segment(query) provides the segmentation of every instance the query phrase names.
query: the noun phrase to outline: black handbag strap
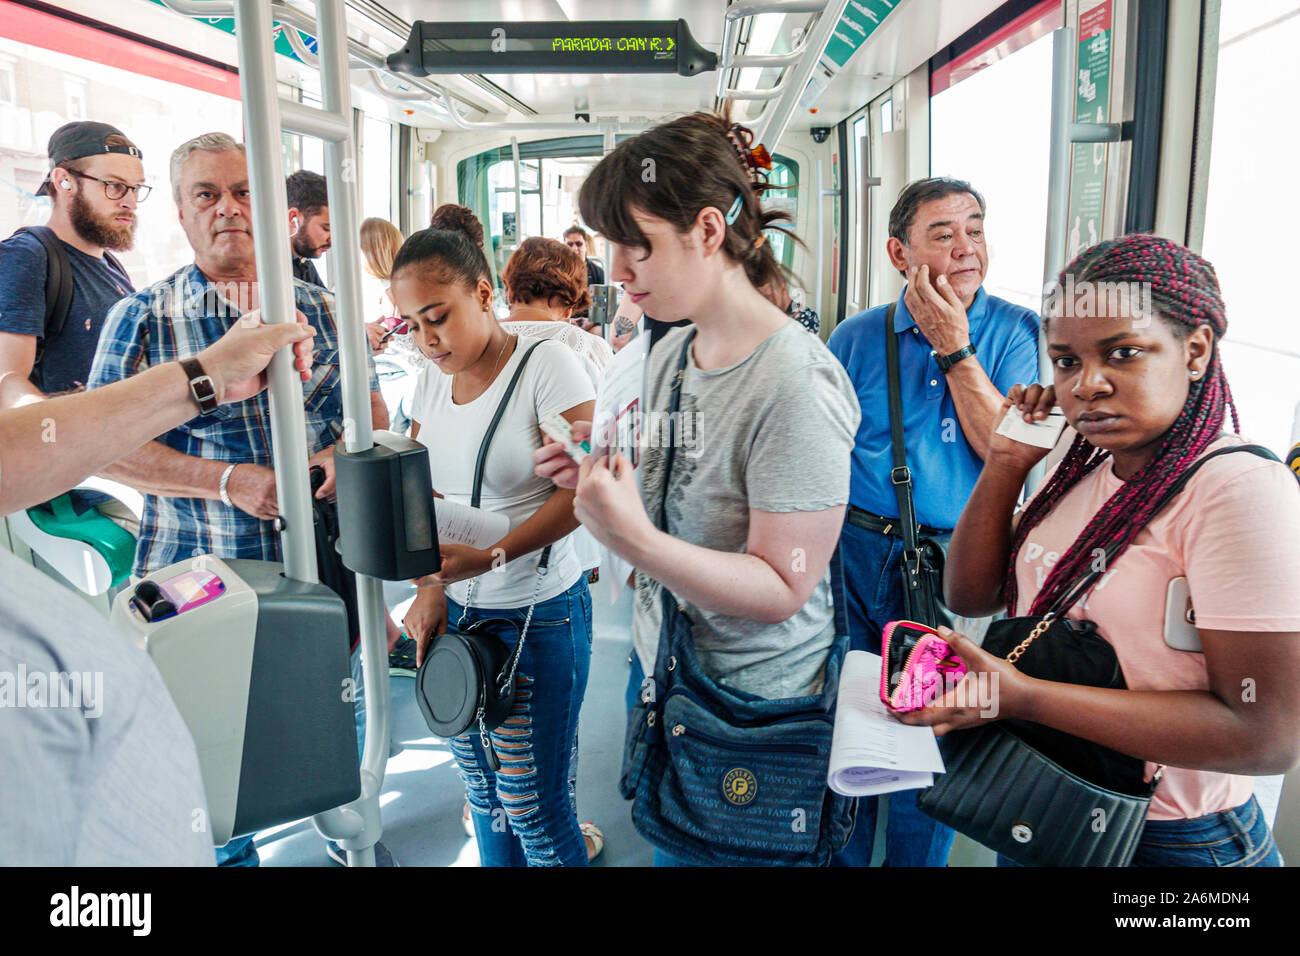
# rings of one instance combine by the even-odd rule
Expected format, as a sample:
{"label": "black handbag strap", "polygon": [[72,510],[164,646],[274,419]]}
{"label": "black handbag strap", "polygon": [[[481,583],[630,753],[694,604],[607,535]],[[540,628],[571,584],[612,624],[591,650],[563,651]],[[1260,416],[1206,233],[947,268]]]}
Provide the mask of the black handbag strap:
{"label": "black handbag strap", "polygon": [[[1180,493],[1199,469],[1210,460],[1223,455],[1241,452],[1249,453],[1268,460],[1281,462],[1272,451],[1262,445],[1246,444],[1231,446],[1219,449],[1203,456],[1189,466],[1161,497],[1151,515],[1152,519],[1163,510],[1176,495]],[[1048,612],[1056,618],[1062,618],[1078,600],[1099,580],[1121,549],[1121,543],[1115,542],[1105,548],[1100,570],[1092,568],[1067,592],[1052,605]]]}
{"label": "black handbag strap", "polygon": [[492,419],[485,433],[477,455],[471,501],[471,507],[479,508],[480,504],[485,462],[492,439],[503,416],[514,391],[532,354],[541,345],[540,341],[531,345],[524,354],[508,384]]}
{"label": "black handbag strap", "polygon": [[[657,525],[665,533],[669,533],[666,510],[667,497],[675,453],[675,424],[680,407],[681,390],[689,358],[692,342],[697,330],[693,327],[686,332],[670,387],[669,403],[667,413],[667,442]],[[676,628],[661,626],[654,673],[645,677],[647,682],[660,679],[666,674],[671,650],[670,646]],[[678,610],[677,600],[667,588],[661,584],[661,625],[669,624],[669,616]],[[668,640],[663,639],[666,632]]]}
{"label": "black handbag strap", "polygon": [[901,534],[906,554],[914,553],[918,546],[918,535],[913,496],[913,484],[910,469],[907,464],[904,437],[898,338],[893,328],[897,303],[891,303],[888,307],[885,320],[887,382],[892,454],[892,467],[890,476],[897,502]]}
{"label": "black handbag strap", "polygon": [[[477,509],[480,505],[485,461],[495,432],[526,366],[532,354],[542,343],[538,340],[523,355],[509,382],[481,443],[476,461],[471,500],[471,506]],[[538,564],[539,580],[548,568],[551,545],[547,545],[542,552]],[[517,661],[531,617],[532,607],[530,606],[528,618],[525,623],[524,631],[516,645],[511,658],[512,664]],[[472,595],[472,590],[468,595],[461,619],[462,621],[469,611]],[[536,592],[534,598],[534,605],[536,600]]]}
{"label": "black handbag strap", "polygon": [[658,523],[659,529],[669,534],[667,524],[666,505],[668,490],[675,454],[675,423],[680,406],[681,388],[689,358],[690,350],[696,330],[693,326],[685,335],[677,366],[670,387],[669,406],[667,412],[668,431]]}

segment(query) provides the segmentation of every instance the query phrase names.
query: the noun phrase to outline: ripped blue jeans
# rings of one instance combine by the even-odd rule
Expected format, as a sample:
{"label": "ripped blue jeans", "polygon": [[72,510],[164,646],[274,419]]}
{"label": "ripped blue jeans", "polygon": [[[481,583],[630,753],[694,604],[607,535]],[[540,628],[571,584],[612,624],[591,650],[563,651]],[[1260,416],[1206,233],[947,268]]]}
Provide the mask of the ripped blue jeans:
{"label": "ripped blue jeans", "polygon": [[[502,768],[493,775],[485,760],[477,730],[449,741],[465,784],[482,866],[586,866],[586,847],[574,813],[569,778],[579,714],[588,678],[591,649],[591,602],[585,577],[580,577],[565,593],[537,604],[519,661],[516,700],[511,716],[490,735]],[[479,619],[504,618],[523,626],[527,606],[514,609],[472,608],[464,625]],[[448,621],[454,626],[460,619],[463,607],[448,597]],[[512,646],[518,632],[503,630],[503,638]]]}

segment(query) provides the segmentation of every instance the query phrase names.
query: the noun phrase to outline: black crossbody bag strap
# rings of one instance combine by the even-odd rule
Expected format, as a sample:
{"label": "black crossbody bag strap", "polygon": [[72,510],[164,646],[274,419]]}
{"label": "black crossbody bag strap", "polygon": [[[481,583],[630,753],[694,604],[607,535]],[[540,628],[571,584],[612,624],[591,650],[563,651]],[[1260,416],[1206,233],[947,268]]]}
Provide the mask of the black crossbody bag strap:
{"label": "black crossbody bag strap", "polygon": [[[692,327],[686,333],[670,388],[670,395],[667,413],[667,442],[657,525],[665,533],[669,533],[666,511],[666,505],[675,452],[675,420],[680,408],[681,391],[693,339],[697,330]],[[669,645],[674,629],[666,628],[670,640],[664,640],[661,632],[653,675],[646,675],[648,681],[652,677],[659,680],[666,674],[667,662],[671,652]],[[666,587],[660,584],[661,590],[663,623],[667,623],[667,616],[676,609],[676,599]]]}
{"label": "black crossbody bag strap", "polygon": [[[1223,455],[1240,452],[1249,453],[1268,460],[1281,462],[1271,450],[1261,445],[1249,444],[1225,447],[1203,456],[1187,468],[1173,485],[1163,494],[1151,516],[1155,518],[1183,489],[1200,467],[1212,459]],[[1091,570],[1085,575],[1067,592],[1052,605],[1048,612],[1058,618],[1062,618],[1103,575],[1119,552],[1119,544],[1112,544],[1105,549],[1101,570]]]}
{"label": "black crossbody bag strap", "polygon": [[[482,440],[476,461],[471,500],[471,506],[477,509],[480,505],[485,461],[494,434],[504,414],[514,390],[532,354],[542,342],[535,342],[523,355],[506,389]],[[551,545],[543,549],[539,562],[538,570],[543,573],[548,566]],[[516,646],[515,655],[519,651],[523,637]]]}
{"label": "black crossbody bag strap", "polygon": [[890,478],[896,497],[902,539],[904,547],[903,559],[908,586],[904,588],[904,606],[908,619],[919,620],[918,613],[927,619],[931,616],[929,610],[915,607],[915,599],[920,591],[920,562],[918,534],[913,497],[913,484],[905,450],[898,338],[893,327],[897,303],[890,303],[885,318],[886,360],[892,456]]}
{"label": "black crossbody bag strap", "polygon": [[681,388],[689,358],[690,350],[696,330],[692,327],[686,334],[674,375],[671,383],[669,405],[667,415],[668,431],[658,525],[661,530],[668,534],[666,504],[669,483],[675,455],[675,420],[680,408]]}

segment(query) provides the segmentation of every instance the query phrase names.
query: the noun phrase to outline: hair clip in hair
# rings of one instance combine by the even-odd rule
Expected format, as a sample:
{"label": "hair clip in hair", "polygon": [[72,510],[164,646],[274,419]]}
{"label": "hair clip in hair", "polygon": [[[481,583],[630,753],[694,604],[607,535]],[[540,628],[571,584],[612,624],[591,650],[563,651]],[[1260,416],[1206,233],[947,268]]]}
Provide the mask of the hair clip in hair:
{"label": "hair clip in hair", "polygon": [[724,217],[726,224],[730,225],[734,224],[739,215],[743,202],[743,196],[738,194]]}

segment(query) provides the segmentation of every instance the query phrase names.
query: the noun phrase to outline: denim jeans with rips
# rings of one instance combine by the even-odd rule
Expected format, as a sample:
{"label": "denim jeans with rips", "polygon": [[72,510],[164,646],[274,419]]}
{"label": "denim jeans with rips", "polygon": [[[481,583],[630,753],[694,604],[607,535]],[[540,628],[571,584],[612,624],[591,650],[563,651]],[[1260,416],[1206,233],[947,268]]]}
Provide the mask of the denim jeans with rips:
{"label": "denim jeans with rips", "polygon": [[[569,784],[579,713],[587,684],[591,651],[592,607],[584,575],[564,593],[537,604],[518,664],[516,700],[510,717],[489,735],[502,768],[493,774],[486,761],[477,729],[449,741],[465,783],[482,866],[586,866],[586,848],[575,814]],[[462,627],[476,620],[503,618],[523,627],[527,606],[513,609],[471,609]],[[448,598],[448,621],[453,627],[461,620],[462,606]],[[503,628],[500,639],[512,646],[519,632]]]}

